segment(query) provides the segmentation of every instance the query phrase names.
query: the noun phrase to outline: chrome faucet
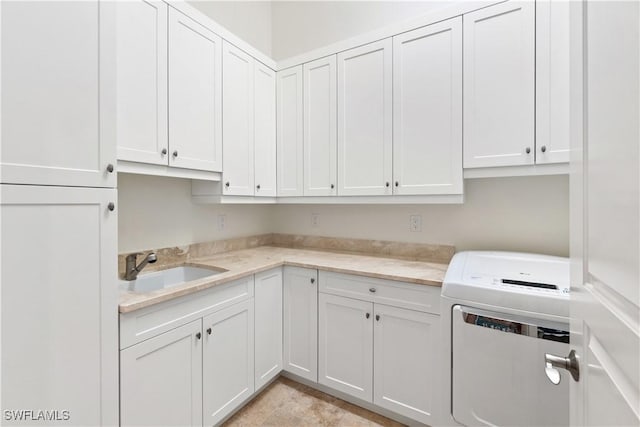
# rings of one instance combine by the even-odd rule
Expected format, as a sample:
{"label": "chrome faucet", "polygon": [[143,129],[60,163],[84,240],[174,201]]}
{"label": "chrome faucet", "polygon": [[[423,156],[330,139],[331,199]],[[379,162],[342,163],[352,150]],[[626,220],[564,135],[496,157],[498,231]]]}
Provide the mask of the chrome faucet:
{"label": "chrome faucet", "polygon": [[135,253],[131,254],[126,257],[126,265],[124,279],[130,281],[135,280],[142,269],[149,263],[154,263],[158,260],[155,252],[150,252],[142,261],[139,265],[136,266],[137,258],[138,255],[142,255],[142,253]]}

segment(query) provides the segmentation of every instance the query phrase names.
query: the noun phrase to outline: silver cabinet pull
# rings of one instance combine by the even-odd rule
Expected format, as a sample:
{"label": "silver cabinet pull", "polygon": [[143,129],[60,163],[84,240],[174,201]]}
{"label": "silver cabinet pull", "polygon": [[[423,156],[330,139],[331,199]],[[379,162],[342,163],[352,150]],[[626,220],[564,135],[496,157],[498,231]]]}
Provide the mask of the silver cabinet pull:
{"label": "silver cabinet pull", "polygon": [[176,150],[174,150],[173,155],[173,157],[178,157],[178,151]]}
{"label": "silver cabinet pull", "polygon": [[257,190],[260,190],[261,187],[259,183],[256,187]]}
{"label": "silver cabinet pull", "polygon": [[380,321],[381,316],[380,315],[376,315],[375,317],[376,321]]}
{"label": "silver cabinet pull", "polygon": [[314,284],[315,282],[315,278],[311,278],[310,281],[311,284]]}
{"label": "silver cabinet pull", "polygon": [[106,168],[107,172],[109,173],[113,173],[114,171],[114,165],[112,164],[108,164]]}
{"label": "silver cabinet pull", "polygon": [[230,183],[228,180],[225,184],[225,187],[228,188],[230,187]]}
{"label": "silver cabinet pull", "polygon": [[198,340],[200,340],[202,335],[201,334],[200,332],[197,332],[196,335],[195,335]]}
{"label": "silver cabinet pull", "polygon": [[114,211],[115,209],[115,203],[113,202],[109,202],[107,206],[108,210],[110,211]]}
{"label": "silver cabinet pull", "polygon": [[333,185],[332,183],[330,186],[331,189],[334,189],[335,187],[334,183]]}
{"label": "silver cabinet pull", "polygon": [[541,148],[541,152],[544,153],[545,153],[547,149],[545,145],[544,144]]}
{"label": "silver cabinet pull", "polygon": [[388,182],[386,182],[385,185],[387,188],[390,187],[390,183]]}
{"label": "silver cabinet pull", "polygon": [[165,148],[164,147],[161,151],[162,156],[163,155],[166,155],[168,152],[169,151]]}
{"label": "silver cabinet pull", "polygon": [[558,356],[550,354],[545,354],[545,372],[549,380],[556,385],[560,383],[560,374],[557,369],[564,369],[568,371],[576,382],[580,380],[579,364],[576,355],[575,350],[571,350],[567,357]]}
{"label": "silver cabinet pull", "polygon": [[206,329],[208,335],[211,335],[212,333],[212,329],[210,326],[208,329],[207,327],[207,331]]}
{"label": "silver cabinet pull", "polygon": [[366,319],[369,319],[370,315],[370,313],[366,313],[365,317],[366,315]]}
{"label": "silver cabinet pull", "polygon": [[525,152],[526,150],[527,155],[528,154],[531,152],[531,148],[530,147],[526,147]]}

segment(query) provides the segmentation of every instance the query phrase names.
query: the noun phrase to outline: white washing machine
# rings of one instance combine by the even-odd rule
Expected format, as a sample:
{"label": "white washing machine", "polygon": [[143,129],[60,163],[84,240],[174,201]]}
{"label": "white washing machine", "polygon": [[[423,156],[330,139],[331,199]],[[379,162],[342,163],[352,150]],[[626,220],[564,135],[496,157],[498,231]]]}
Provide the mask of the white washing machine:
{"label": "white washing machine", "polygon": [[442,304],[445,367],[451,374],[445,382],[445,407],[448,413],[444,424],[472,426],[545,426],[569,424],[569,374],[565,371],[560,372],[545,364],[545,354],[566,355],[569,351],[569,259],[533,254],[477,251],[457,253],[451,261],[443,283]]}

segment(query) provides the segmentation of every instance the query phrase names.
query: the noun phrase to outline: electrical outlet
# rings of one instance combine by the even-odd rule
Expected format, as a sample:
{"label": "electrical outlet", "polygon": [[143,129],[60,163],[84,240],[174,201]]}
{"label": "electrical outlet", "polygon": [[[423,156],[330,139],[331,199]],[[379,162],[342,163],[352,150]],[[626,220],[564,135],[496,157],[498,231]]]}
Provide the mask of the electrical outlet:
{"label": "electrical outlet", "polygon": [[421,232],[422,230],[422,220],[421,215],[410,215],[410,231],[413,232]]}
{"label": "electrical outlet", "polygon": [[311,226],[314,227],[314,228],[319,226],[319,214],[317,213],[312,213],[311,216]]}
{"label": "electrical outlet", "polygon": [[224,214],[219,214],[217,218],[217,227],[218,231],[223,231],[225,230],[226,222],[226,215]]}

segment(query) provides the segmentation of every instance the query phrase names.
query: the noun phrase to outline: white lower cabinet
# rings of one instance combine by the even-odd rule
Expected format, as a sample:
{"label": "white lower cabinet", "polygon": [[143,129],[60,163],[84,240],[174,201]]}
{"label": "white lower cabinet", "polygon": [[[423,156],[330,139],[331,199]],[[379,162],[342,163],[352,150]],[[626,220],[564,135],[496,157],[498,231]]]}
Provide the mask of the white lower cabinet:
{"label": "white lower cabinet", "polygon": [[203,395],[204,425],[215,425],[221,421],[254,392],[254,323],[253,300],[249,299],[203,318],[204,343],[203,348]]}
{"label": "white lower cabinet", "polygon": [[317,270],[297,267],[284,267],[284,278],[284,370],[314,382],[318,381],[317,361],[318,351],[317,329],[318,321],[318,301]]}
{"label": "white lower cabinet", "polygon": [[282,338],[283,316],[283,277],[281,268],[263,272],[255,275],[255,295],[254,299],[255,311],[255,389],[257,390],[279,374],[283,365],[283,342]]}
{"label": "white lower cabinet", "polygon": [[121,424],[125,426],[141,425],[186,426],[202,426],[202,345],[201,320],[199,319],[121,351],[120,361],[121,379]]}

